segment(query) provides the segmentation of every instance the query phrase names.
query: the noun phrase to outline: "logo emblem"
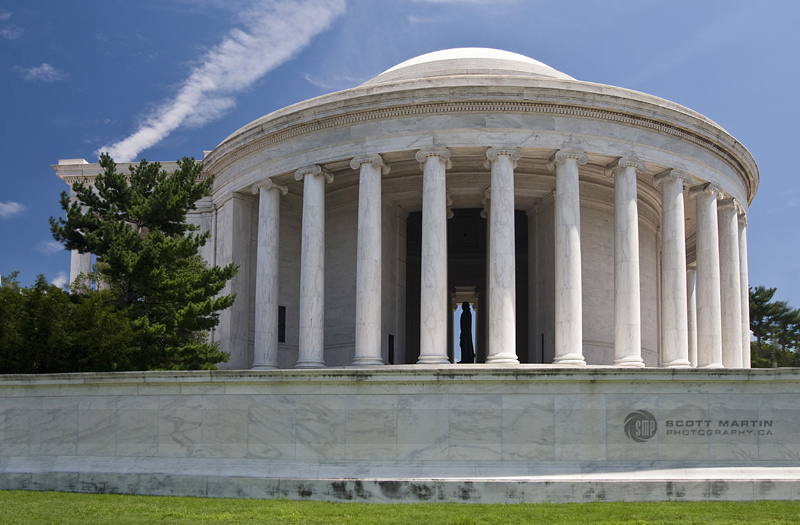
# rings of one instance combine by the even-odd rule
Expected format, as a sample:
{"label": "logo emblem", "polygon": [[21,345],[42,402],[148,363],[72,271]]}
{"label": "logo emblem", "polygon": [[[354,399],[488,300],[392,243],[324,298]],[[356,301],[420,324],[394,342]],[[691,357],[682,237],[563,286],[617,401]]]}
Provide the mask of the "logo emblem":
{"label": "logo emblem", "polygon": [[636,442],[645,442],[654,436],[657,430],[657,423],[653,414],[645,410],[638,410],[629,414],[625,419],[624,431],[627,437]]}

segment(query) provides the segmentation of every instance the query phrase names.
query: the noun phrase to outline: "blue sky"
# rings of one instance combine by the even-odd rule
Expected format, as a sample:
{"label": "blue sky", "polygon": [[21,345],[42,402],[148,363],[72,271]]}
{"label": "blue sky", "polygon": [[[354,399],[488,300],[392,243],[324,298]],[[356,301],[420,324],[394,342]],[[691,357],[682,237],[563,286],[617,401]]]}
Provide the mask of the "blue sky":
{"label": "blue sky", "polygon": [[494,47],[527,55],[581,80],[616,85],[664,97],[708,116],[726,129],[750,150],[760,166],[761,184],[750,211],[748,240],[751,284],[778,287],[778,297],[800,307],[800,220],[800,178],[796,164],[800,118],[800,3],[795,0],[770,1],[530,0],[294,0],[83,0],[76,2],[37,0],[0,1],[0,112],[2,168],[0,191],[0,275],[19,269],[22,282],[29,285],[40,272],[52,281],[63,283],[69,271],[69,256],[50,236],[47,217],[61,213],[57,199],[66,186],[49,167],[64,158],[83,158],[95,163],[98,149],[110,147],[121,161],[124,156],[166,161],[186,156],[201,157],[236,129],[265,114],[295,102],[356,85],[405,60],[427,52],[454,47]]}

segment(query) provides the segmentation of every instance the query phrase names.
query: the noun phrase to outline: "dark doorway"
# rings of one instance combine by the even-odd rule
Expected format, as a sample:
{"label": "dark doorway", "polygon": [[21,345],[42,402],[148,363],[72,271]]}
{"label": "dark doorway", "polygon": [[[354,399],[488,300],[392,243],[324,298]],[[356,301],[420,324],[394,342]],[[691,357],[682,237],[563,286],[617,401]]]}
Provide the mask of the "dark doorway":
{"label": "dark doorway", "polygon": [[[476,323],[477,327],[475,344],[476,362],[485,362],[486,338],[486,280],[487,220],[481,217],[481,209],[455,209],[453,217],[448,220],[448,291],[452,292],[458,287],[474,287],[479,297]],[[407,219],[406,318],[406,346],[407,364],[415,364],[419,357],[421,244],[422,227],[421,212],[410,213]],[[524,212],[516,211],[515,218],[517,313],[517,354],[521,363],[528,363],[528,341],[527,326],[528,322],[527,249],[527,218]],[[448,355],[453,362],[454,350],[453,325],[448,327]],[[451,309],[447,314],[451,324],[453,317]],[[450,304],[442,306],[450,309]]]}

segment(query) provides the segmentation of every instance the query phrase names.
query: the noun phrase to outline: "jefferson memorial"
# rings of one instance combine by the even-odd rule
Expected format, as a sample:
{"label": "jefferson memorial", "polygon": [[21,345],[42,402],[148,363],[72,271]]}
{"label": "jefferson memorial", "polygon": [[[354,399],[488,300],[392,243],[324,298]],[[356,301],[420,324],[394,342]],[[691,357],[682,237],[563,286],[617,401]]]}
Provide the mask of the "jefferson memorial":
{"label": "jefferson memorial", "polygon": [[[403,62],[357,87],[292,105],[263,117],[234,132],[204,158],[205,170],[216,175],[213,194],[199,203],[194,222],[213,235],[204,255],[211,264],[236,263],[241,269],[229,288],[238,298],[212,336],[231,357],[226,366],[233,369],[312,368],[328,366],[404,364],[447,364],[455,361],[452,320],[455,306],[467,300],[477,312],[476,362],[480,363],[725,368],[750,367],[746,240],[747,208],[758,188],[759,172],[751,154],[721,127],[697,113],[663,99],[622,88],[580,81],[530,58],[504,51],[468,48],[435,52]],[[61,178],[100,171],[96,165],[60,164],[55,168]],[[89,270],[73,264],[73,272]]]}
{"label": "jefferson memorial", "polygon": [[[747,260],[747,213],[760,181],[757,165],[748,150],[716,123],[678,104],[629,89],[580,81],[526,56],[490,49],[451,49],[407,60],[357,87],[291,105],[245,125],[203,156],[206,173],[215,175],[213,194],[197,203],[190,220],[212,235],[202,254],[210,264],[236,263],[240,270],[227,289],[238,297],[210,337],[231,355],[223,370],[0,376],[0,489],[387,502],[418,501],[492,502],[800,499],[800,369],[750,369]],[[66,183],[91,182],[101,169],[81,159],[60,161],[53,169]],[[72,279],[90,270],[91,254],[72,254]],[[474,340],[458,343],[474,320]]]}

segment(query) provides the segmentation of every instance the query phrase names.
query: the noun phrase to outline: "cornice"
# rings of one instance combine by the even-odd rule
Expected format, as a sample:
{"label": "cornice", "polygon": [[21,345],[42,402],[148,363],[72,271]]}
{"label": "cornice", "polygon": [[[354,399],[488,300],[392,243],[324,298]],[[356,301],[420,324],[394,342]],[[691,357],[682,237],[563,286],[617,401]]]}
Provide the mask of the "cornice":
{"label": "cornice", "polygon": [[640,127],[655,130],[693,143],[720,157],[736,171],[744,182],[750,195],[754,190],[748,176],[748,170],[728,149],[699,134],[659,120],[622,111],[594,108],[578,105],[520,101],[448,101],[398,105],[393,107],[353,111],[344,114],[325,117],[272,131],[230,151],[222,153],[218,160],[211,158],[206,166],[210,173],[221,173],[233,164],[269,146],[304,135],[333,128],[389,118],[400,118],[432,114],[462,113],[528,113],[590,118]]}

